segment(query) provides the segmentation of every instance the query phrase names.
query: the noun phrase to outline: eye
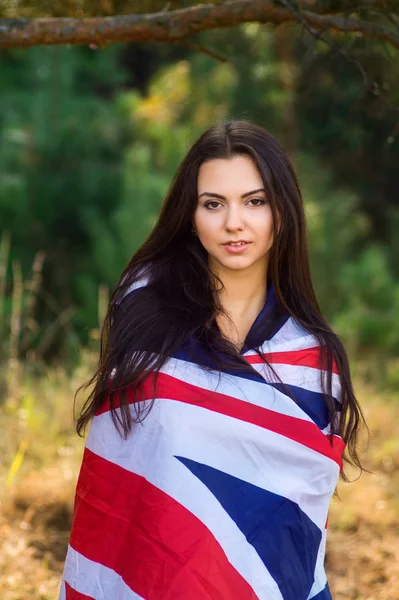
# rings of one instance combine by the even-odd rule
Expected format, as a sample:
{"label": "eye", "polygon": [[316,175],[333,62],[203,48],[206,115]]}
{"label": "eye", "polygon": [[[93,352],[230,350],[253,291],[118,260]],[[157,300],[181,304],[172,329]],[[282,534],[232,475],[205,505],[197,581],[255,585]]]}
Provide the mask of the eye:
{"label": "eye", "polygon": [[205,203],[204,202],[204,207],[210,210],[214,210],[218,208],[218,206],[210,206],[213,205],[218,205],[221,203],[217,201],[210,201]]}
{"label": "eye", "polygon": [[249,203],[252,202],[258,203],[252,206],[260,206],[266,204],[266,200],[265,200],[262,198],[253,198],[249,200]]}

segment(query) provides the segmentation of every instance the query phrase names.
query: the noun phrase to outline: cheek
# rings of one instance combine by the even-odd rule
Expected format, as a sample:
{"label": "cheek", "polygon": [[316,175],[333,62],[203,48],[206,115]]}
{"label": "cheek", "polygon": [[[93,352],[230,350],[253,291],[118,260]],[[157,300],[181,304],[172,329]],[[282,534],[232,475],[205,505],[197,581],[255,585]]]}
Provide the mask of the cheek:
{"label": "cheek", "polygon": [[262,215],[257,215],[257,218],[254,219],[252,224],[254,229],[257,233],[257,234],[263,238],[270,238],[273,234],[273,218],[270,210],[266,210]]}
{"label": "cheek", "polygon": [[216,236],[216,233],[218,229],[217,223],[217,219],[213,218],[209,218],[208,214],[202,211],[198,211],[194,216],[194,222],[197,233],[199,237],[203,243],[212,243],[212,242]]}

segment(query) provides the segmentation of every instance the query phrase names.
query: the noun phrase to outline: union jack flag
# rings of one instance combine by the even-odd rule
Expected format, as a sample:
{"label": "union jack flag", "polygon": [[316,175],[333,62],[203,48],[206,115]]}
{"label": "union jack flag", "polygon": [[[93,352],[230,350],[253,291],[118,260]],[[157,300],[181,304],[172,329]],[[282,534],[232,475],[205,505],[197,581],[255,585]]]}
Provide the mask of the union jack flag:
{"label": "union jack flag", "polygon": [[[330,600],[331,596],[324,568],[328,507],[339,477],[344,443],[340,436],[332,434],[320,382],[320,346],[293,318],[284,317],[268,339],[258,346],[273,368],[273,373],[249,343],[242,354],[252,367],[252,372],[214,372],[192,361],[183,351],[170,358],[161,370],[157,382],[155,404],[142,423],[136,423],[126,441],[116,432],[107,403],[97,412],[91,423],[77,485],[72,528],[58,600]],[[150,374],[144,385],[143,407],[153,399],[153,380]],[[333,395],[339,410],[340,392],[339,374],[334,366]],[[134,403],[134,394],[129,392],[128,401]],[[270,310],[270,297],[265,310]]]}

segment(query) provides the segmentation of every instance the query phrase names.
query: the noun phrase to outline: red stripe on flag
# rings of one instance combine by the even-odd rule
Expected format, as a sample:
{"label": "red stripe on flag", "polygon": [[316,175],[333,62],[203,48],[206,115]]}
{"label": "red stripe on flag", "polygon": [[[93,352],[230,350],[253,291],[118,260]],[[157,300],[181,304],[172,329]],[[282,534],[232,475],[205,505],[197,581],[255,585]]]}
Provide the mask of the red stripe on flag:
{"label": "red stripe on flag", "polygon": [[66,595],[66,600],[95,600],[95,598],[91,596],[88,596],[79,592],[73,588],[66,582],[63,583],[65,583]]}
{"label": "red stripe on flag", "polygon": [[75,550],[90,559],[114,570],[132,590],[147,600],[202,600],[206,598],[239,598],[243,600],[258,600],[255,592],[230,563],[220,545],[205,525],[185,507],[141,476],[131,472],[95,454],[86,447],[76,490],[76,496],[70,544]]}
{"label": "red stripe on flag", "polygon": [[[238,419],[242,421],[254,424],[284,436],[324,455],[333,460],[341,467],[342,463],[342,454],[345,443],[337,436],[331,436],[323,434],[317,425],[312,422],[280,413],[212,390],[208,390],[188,383],[166,374],[160,372],[157,380],[156,397],[165,401],[169,399],[193,405]],[[153,399],[153,389],[154,375],[150,374],[145,381],[138,399],[141,401]],[[99,415],[110,410],[109,398],[95,414]],[[133,391],[130,387],[127,391],[128,404],[136,402]],[[114,406],[119,407],[119,394],[117,391],[114,401]]]}
{"label": "red stripe on flag", "polygon": [[[326,365],[322,365],[322,360],[320,347],[315,347],[306,349],[294,351],[265,353],[263,355],[270,364],[285,364],[293,366],[300,366],[314,368],[321,370],[326,370]],[[262,357],[257,354],[244,356],[250,364],[262,364],[263,362]],[[338,374],[338,370],[335,359],[333,362],[333,373]]]}

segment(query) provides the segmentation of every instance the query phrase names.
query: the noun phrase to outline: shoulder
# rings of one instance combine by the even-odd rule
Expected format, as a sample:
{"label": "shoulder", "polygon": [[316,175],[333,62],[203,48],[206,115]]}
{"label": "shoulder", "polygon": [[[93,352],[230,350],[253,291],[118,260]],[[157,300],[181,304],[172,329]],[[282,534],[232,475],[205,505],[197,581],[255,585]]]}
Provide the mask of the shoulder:
{"label": "shoulder", "polygon": [[282,326],[275,334],[272,338],[265,343],[272,351],[288,351],[306,349],[321,346],[316,336],[306,329],[298,320],[293,317],[289,317]]}
{"label": "shoulder", "polygon": [[113,307],[113,314],[114,318],[121,314],[132,311],[142,310],[146,313],[148,308],[151,307],[151,310],[158,310],[157,304],[162,300],[155,284],[154,286],[154,279],[150,268],[146,267],[140,270],[136,275],[126,275],[122,277],[114,292],[112,301]]}
{"label": "shoulder", "polygon": [[121,301],[127,296],[134,292],[143,288],[147,288],[152,279],[151,274],[151,269],[148,267],[143,267],[137,275],[132,282],[128,275],[122,278],[118,286],[119,297],[119,301]]}
{"label": "shoulder", "polygon": [[[269,363],[277,365],[282,369],[288,366],[295,374],[298,378],[305,381],[306,378],[314,379],[318,375],[325,376],[328,371],[328,355],[326,351],[329,347],[328,342],[319,338],[313,333],[305,328],[299,321],[292,317],[290,317],[276,335],[262,346],[262,353],[269,356]],[[332,361],[332,381],[335,397],[340,398],[341,380],[335,359],[334,352],[331,357]]]}

